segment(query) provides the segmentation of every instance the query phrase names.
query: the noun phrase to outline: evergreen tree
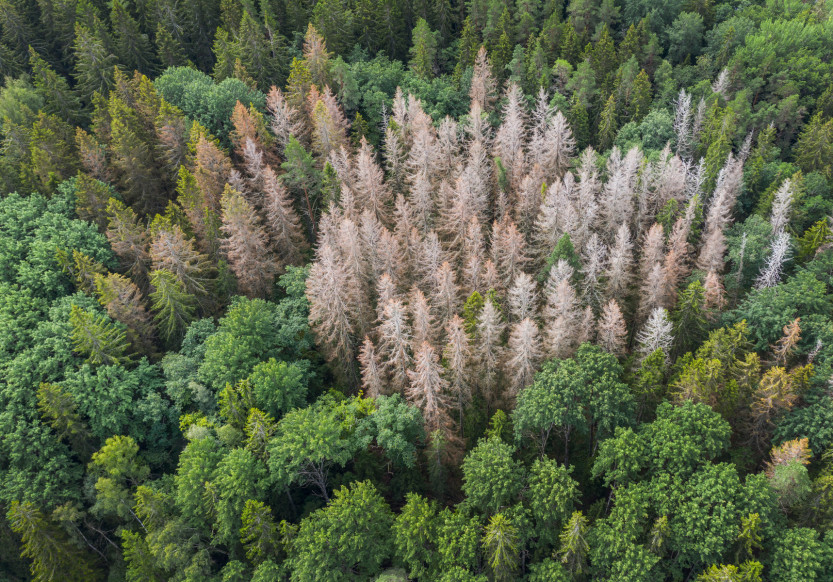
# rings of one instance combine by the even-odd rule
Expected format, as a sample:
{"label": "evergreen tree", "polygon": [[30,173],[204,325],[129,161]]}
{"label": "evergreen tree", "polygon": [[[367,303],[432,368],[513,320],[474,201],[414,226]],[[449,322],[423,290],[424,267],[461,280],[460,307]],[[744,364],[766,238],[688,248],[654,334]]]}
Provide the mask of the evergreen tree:
{"label": "evergreen tree", "polygon": [[437,41],[435,32],[431,30],[429,25],[422,17],[418,21],[412,32],[412,45],[409,54],[410,54],[409,67],[418,77],[425,80],[429,80],[433,78],[436,70],[436,61]]}
{"label": "evergreen tree", "polygon": [[80,582],[95,579],[98,575],[91,559],[72,542],[63,529],[48,518],[33,503],[12,501],[7,516],[11,529],[21,537],[23,544],[22,555],[33,560],[30,568],[34,582],[48,582],[60,579],[69,582]]}
{"label": "evergreen tree", "polygon": [[77,22],[75,30],[75,39],[73,45],[73,49],[75,60],[75,76],[78,90],[86,103],[91,103],[94,93],[106,94],[113,86],[113,71],[118,61],[117,57],[111,54],[102,38],[96,33],[90,30],[85,26]]}
{"label": "evergreen tree", "polygon": [[114,324],[104,315],[97,315],[74,304],[70,316],[70,323],[72,327],[71,337],[76,351],[86,356],[88,361],[93,364],[112,364],[126,361],[125,353],[129,346],[126,337],[126,333]]}
{"label": "evergreen tree", "polygon": [[829,160],[833,159],[833,118],[827,120],[820,111],[809,122],[801,134],[795,147],[796,161],[804,172],[818,171],[829,179],[833,178],[833,163]]}
{"label": "evergreen tree", "polygon": [[636,122],[641,121],[649,111],[652,102],[651,87],[650,81],[646,72],[643,68],[635,79],[632,90],[629,107],[630,120]]}
{"label": "evergreen tree", "polygon": [[114,39],[114,49],[119,62],[127,67],[129,71],[137,70],[148,75],[153,72],[155,57],[148,36],[141,31],[139,24],[128,11],[122,0],[112,0],[110,18]]}
{"label": "evergreen tree", "polygon": [[617,114],[617,106],[615,94],[611,94],[601,114],[597,137],[598,148],[603,151],[611,147],[618,131]]}
{"label": "evergreen tree", "polygon": [[196,302],[194,297],[186,292],[184,285],[174,274],[166,270],[154,270],[150,276],[150,283],[153,289],[150,295],[151,302],[160,335],[166,342],[174,343],[182,337],[188,324],[193,320],[196,308]]}
{"label": "evergreen tree", "polygon": [[63,120],[71,124],[79,124],[83,118],[80,101],[75,93],[69,86],[66,79],[60,75],[30,46],[29,51],[29,63],[32,70],[33,82],[36,89],[43,98],[45,106],[44,111],[56,115]]}

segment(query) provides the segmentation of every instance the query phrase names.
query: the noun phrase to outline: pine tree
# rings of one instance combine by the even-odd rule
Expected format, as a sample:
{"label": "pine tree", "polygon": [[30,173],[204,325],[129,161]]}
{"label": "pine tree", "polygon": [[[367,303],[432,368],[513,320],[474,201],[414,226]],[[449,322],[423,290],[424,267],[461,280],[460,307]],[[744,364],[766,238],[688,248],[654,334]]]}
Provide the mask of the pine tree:
{"label": "pine tree", "polygon": [[826,119],[819,110],[805,127],[798,139],[795,149],[796,162],[805,173],[816,171],[829,178],[833,178],[833,163],[829,160],[833,159],[833,119]]}
{"label": "pine tree", "polygon": [[157,220],[151,227],[153,237],[150,247],[150,255],[153,270],[165,270],[175,275],[182,284],[187,293],[201,297],[209,294],[208,277],[209,263],[207,257],[197,250],[193,240],[188,238],[178,225],[166,224],[164,220]]}
{"label": "pine tree", "polygon": [[75,59],[75,76],[77,83],[77,88],[82,97],[87,103],[91,102],[94,93],[106,94],[113,85],[113,70],[117,63],[117,57],[110,53],[102,39],[96,34],[80,23],[76,22],[73,50]]}
{"label": "pine tree", "polygon": [[382,365],[376,352],[375,346],[368,336],[365,336],[364,341],[358,355],[358,359],[361,367],[362,387],[366,396],[372,398],[376,398],[386,392],[382,369]]}
{"label": "pine tree", "polygon": [[30,568],[33,582],[49,582],[55,580],[63,580],[67,582],[84,582],[95,579],[98,575],[90,558],[74,544],[63,529],[48,518],[33,503],[12,501],[7,516],[11,529],[21,537],[23,543],[22,556],[33,560]]}
{"label": "pine tree", "polygon": [[602,315],[597,328],[597,342],[606,351],[616,356],[621,357],[625,355],[626,349],[627,330],[624,318],[617,302],[612,298],[603,308]]}
{"label": "pine tree", "polygon": [[501,319],[500,313],[492,299],[487,297],[478,316],[475,331],[475,354],[480,372],[479,383],[484,396],[490,403],[496,403],[499,397],[498,390],[499,375],[500,367],[503,361],[504,349],[502,345],[502,337],[505,326]]}
{"label": "pine tree", "polygon": [[97,315],[73,304],[70,317],[71,337],[75,351],[86,356],[89,363],[96,365],[102,364],[107,365],[120,363],[127,360],[125,353],[129,346],[125,332],[114,324],[104,315]]}
{"label": "pine tree", "polygon": [[430,434],[438,430],[447,437],[452,434],[452,423],[447,411],[449,407],[445,393],[448,387],[447,381],[442,378],[439,359],[434,348],[427,343],[423,343],[416,353],[414,360],[414,370],[408,370],[409,385],[406,390],[406,396],[411,403],[422,411],[426,432]]}
{"label": "pine tree", "polygon": [[175,344],[183,335],[189,323],[194,319],[196,308],[196,301],[193,295],[189,294],[180,280],[172,272],[165,270],[154,270],[149,277],[152,288],[150,295],[151,302],[158,330],[162,338],[170,344]]}
{"label": "pine tree", "polygon": [[601,114],[597,136],[597,142],[600,150],[604,151],[608,149],[612,146],[618,131],[617,110],[616,98],[615,94],[611,93]]}
{"label": "pine tree", "polygon": [[531,384],[543,356],[542,344],[538,327],[528,316],[513,326],[510,332],[508,343],[508,358],[506,362],[506,375],[509,382],[509,396],[516,397],[520,390]]}
{"label": "pine tree", "polygon": [[408,382],[408,375],[412,362],[410,351],[411,335],[411,330],[406,318],[406,311],[402,302],[395,299],[387,301],[383,309],[381,320],[377,329],[379,335],[378,350],[383,362],[383,367],[389,380],[390,387],[394,393],[401,393],[406,389]]}
{"label": "pine tree", "polygon": [[410,57],[409,62],[409,66],[416,76],[424,80],[429,80],[433,78],[435,73],[437,45],[436,33],[430,29],[429,24],[421,17],[417,22],[412,33],[412,45],[409,53]]}
{"label": "pine tree", "polygon": [[95,277],[96,292],[100,303],[111,318],[127,326],[127,339],[135,348],[148,355],[154,353],[153,338],[153,331],[150,316],[145,307],[141,292],[137,285],[125,276],[114,273]]}
{"label": "pine tree", "polygon": [[472,395],[469,377],[472,353],[469,337],[465,331],[465,322],[456,314],[447,322],[446,331],[447,342],[443,351],[443,357],[447,371],[450,394],[455,398],[459,413],[459,424],[462,430],[464,409],[471,401]]}
{"label": "pine tree", "polygon": [[222,199],[222,231],[228,237],[222,241],[223,250],[227,254],[230,267],[236,276],[240,290],[251,297],[265,297],[271,293],[277,267],[267,249],[267,236],[254,209],[246,202],[241,193],[227,186]]}
{"label": "pine tree", "polygon": [[263,199],[267,230],[270,236],[271,245],[284,264],[299,264],[302,259],[302,253],[307,247],[307,243],[301,228],[300,220],[293,206],[293,202],[288,192],[271,167],[265,167],[263,181]]}
{"label": "pine tree", "polygon": [[133,210],[114,198],[110,198],[107,205],[108,224],[106,235],[114,252],[119,258],[123,267],[140,287],[144,287],[147,281],[147,271],[150,258],[148,251],[148,236],[146,228],[140,224],[138,218]]}
{"label": "pine tree", "polygon": [[30,46],[29,51],[29,64],[32,69],[33,84],[38,92],[44,99],[44,111],[56,115],[71,124],[79,124],[82,119],[82,110],[80,101],[77,95],[70,87],[66,79],[60,75]]}
{"label": "pine tree", "polygon": [[485,47],[481,46],[476,52],[476,54],[472,61],[473,70],[469,96],[473,104],[477,103],[481,111],[490,111],[497,96],[497,83],[492,72],[492,64],[489,59]]}
{"label": "pine tree", "polygon": [[122,0],[112,0],[110,18],[114,39],[114,49],[120,63],[126,66],[129,71],[137,70],[146,74],[153,73],[155,57],[148,35],[142,33],[139,24],[128,11]]}

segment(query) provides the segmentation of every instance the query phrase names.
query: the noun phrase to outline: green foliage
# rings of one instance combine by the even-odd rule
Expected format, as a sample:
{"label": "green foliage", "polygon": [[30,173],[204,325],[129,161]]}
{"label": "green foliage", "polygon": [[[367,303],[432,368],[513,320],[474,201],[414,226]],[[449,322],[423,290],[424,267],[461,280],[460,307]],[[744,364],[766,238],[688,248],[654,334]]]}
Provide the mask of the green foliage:
{"label": "green foliage", "polygon": [[519,393],[516,407],[512,414],[516,443],[521,443],[531,437],[543,456],[546,452],[551,432],[557,428],[562,434],[566,461],[569,457],[569,443],[573,434],[589,436],[593,449],[597,440],[612,435],[617,427],[630,425],[634,418],[634,403],[632,394],[620,379],[623,371],[616,357],[595,346],[583,344],[573,359],[548,361],[536,375],[533,384]]}
{"label": "green foliage", "polygon": [[103,364],[116,364],[125,362],[127,358],[125,354],[129,346],[125,331],[121,329],[104,315],[98,315],[74,305],[70,315],[70,323],[72,327],[72,338],[75,351],[87,357],[87,361],[94,365]]}
{"label": "green foliage", "polygon": [[261,111],[265,108],[265,96],[259,90],[248,88],[244,82],[234,78],[228,78],[216,83],[207,75],[195,69],[184,67],[173,67],[168,69],[154,81],[154,86],[162,98],[178,107],[187,115],[201,124],[212,134],[226,141],[233,128],[231,117],[234,106],[238,101],[247,106],[251,104]]}
{"label": "green foliage", "polygon": [[97,576],[92,560],[70,540],[66,533],[32,504],[27,502],[21,503],[14,501],[10,506],[7,516],[11,529],[21,537],[23,544],[22,556],[32,559],[31,568],[32,579],[36,582],[50,582],[57,579],[65,580],[69,582],[91,580]]}
{"label": "green foliage", "polygon": [[469,503],[483,513],[496,513],[513,503],[522,486],[522,474],[520,464],[512,458],[514,448],[496,437],[481,439],[477,446],[467,455],[462,464],[463,478],[463,490]]}
{"label": "green foliage", "polygon": [[381,572],[381,565],[389,556],[392,550],[391,530],[393,523],[393,515],[388,506],[372,485],[366,481],[359,481],[337,490],[331,503],[302,520],[297,535],[293,540],[289,559],[292,565],[292,580],[334,580],[352,580],[356,576],[367,578]]}

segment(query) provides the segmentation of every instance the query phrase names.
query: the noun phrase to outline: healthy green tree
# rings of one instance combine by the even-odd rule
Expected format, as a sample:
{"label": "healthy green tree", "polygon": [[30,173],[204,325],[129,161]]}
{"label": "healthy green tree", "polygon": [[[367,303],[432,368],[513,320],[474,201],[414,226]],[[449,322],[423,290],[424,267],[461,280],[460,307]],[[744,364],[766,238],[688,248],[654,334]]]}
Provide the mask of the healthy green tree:
{"label": "healthy green tree", "polygon": [[34,582],[49,582],[60,579],[70,582],[94,580],[98,573],[91,558],[74,544],[60,526],[54,523],[32,503],[13,501],[6,516],[12,530],[21,537],[23,544],[22,555],[33,560],[30,569]]}
{"label": "healthy green tree", "polygon": [[463,472],[463,490],[469,503],[483,513],[496,513],[514,502],[523,485],[521,464],[512,459],[514,448],[496,437],[481,439],[478,444],[464,459],[461,467]]}
{"label": "healthy green tree", "polygon": [[349,487],[343,487],[335,492],[332,501],[324,508],[316,511],[302,521],[297,534],[292,541],[289,560],[292,566],[291,581],[352,580],[357,576],[366,578],[379,574],[383,562],[389,557],[392,550],[391,528],[394,520],[390,508],[369,481],[356,481]]}

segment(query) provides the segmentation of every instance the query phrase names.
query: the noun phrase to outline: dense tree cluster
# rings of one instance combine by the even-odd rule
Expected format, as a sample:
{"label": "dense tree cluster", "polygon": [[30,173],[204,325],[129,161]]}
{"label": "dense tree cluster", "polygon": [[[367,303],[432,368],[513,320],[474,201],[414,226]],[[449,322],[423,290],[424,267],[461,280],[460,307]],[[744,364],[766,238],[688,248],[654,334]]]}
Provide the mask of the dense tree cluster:
{"label": "dense tree cluster", "polygon": [[292,0],[0,1],[0,435],[0,580],[249,581],[371,580],[386,581],[819,581],[833,579],[833,16],[830,2],[653,2],[649,0]]}

